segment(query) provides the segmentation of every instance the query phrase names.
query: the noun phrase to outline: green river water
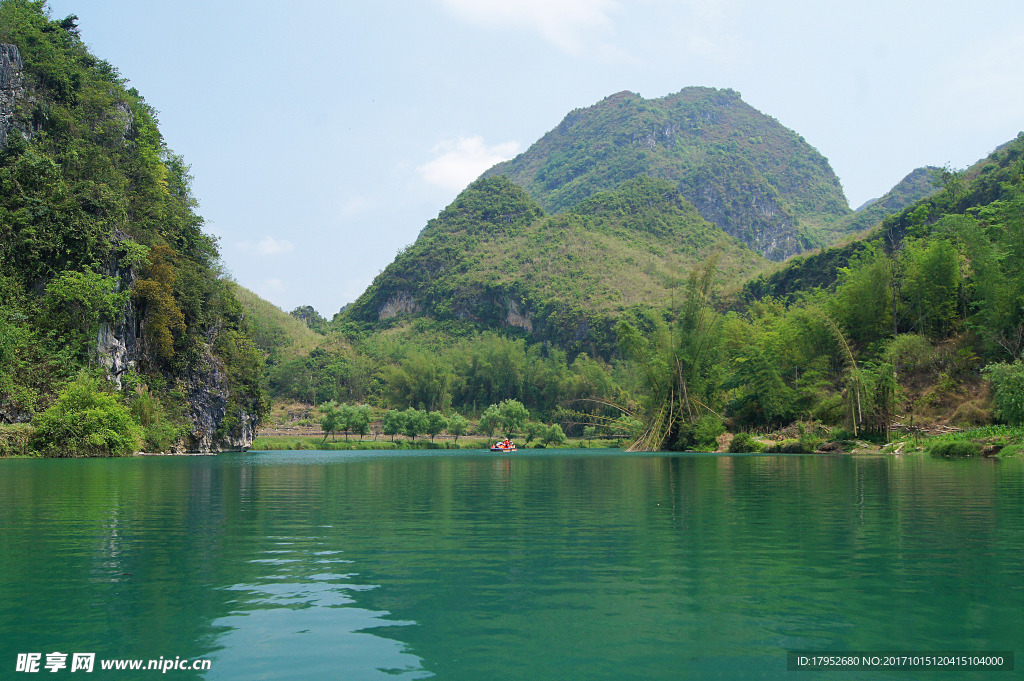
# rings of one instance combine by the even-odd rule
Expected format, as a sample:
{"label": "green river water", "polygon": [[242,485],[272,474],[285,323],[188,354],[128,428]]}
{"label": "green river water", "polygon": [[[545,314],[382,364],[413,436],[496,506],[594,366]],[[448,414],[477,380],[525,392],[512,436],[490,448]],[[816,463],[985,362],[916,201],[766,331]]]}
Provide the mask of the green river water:
{"label": "green river water", "polygon": [[[1024,679],[1024,659],[1015,661],[1017,671],[961,670],[787,671],[787,651],[1024,651],[1024,460],[946,461],[917,457],[638,455],[582,450],[514,457],[434,452],[285,452],[95,460],[0,460],[0,678],[216,679],[663,680],[708,679]],[[208,671],[102,670],[101,660],[210,660]],[[73,653],[95,653],[94,672],[70,671]],[[38,673],[18,672],[19,654],[41,654]],[[53,651],[68,654],[67,667],[50,672],[42,666]]]}

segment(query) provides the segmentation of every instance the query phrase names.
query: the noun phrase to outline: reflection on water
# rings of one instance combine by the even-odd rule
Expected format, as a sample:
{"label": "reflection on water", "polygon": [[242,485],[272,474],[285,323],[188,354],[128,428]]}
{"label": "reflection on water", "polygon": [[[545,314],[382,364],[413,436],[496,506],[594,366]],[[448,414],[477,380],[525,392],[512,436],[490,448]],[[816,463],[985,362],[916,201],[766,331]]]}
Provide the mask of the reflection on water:
{"label": "reflection on water", "polygon": [[[793,456],[608,456],[587,452],[508,457],[326,452],[283,452],[211,457],[81,461],[0,460],[0,671],[11,671],[17,652],[96,652],[98,658],[210,658],[214,666],[204,675],[175,671],[177,679],[645,679],[788,679],[785,650],[1011,650],[1024,629],[1024,462]],[[988,678],[985,674],[928,672],[930,678]],[[904,678],[898,675],[833,673],[831,678]]]}
{"label": "reflection on water", "polygon": [[405,650],[405,645],[393,639],[375,636],[371,629],[382,626],[399,627],[415,623],[388,619],[387,611],[370,611],[357,606],[352,594],[377,587],[355,582],[356,574],[330,571],[350,569],[352,561],[340,558],[341,551],[322,550],[323,543],[307,537],[272,538],[277,548],[265,551],[267,558],[253,558],[250,563],[262,564],[264,571],[256,582],[223,587],[230,595],[228,603],[233,609],[229,615],[213,620],[212,629],[225,631],[216,639],[219,650],[213,657],[215,662],[208,679],[317,679],[340,678],[359,680],[392,678],[419,679],[433,676],[423,670],[421,660]]}

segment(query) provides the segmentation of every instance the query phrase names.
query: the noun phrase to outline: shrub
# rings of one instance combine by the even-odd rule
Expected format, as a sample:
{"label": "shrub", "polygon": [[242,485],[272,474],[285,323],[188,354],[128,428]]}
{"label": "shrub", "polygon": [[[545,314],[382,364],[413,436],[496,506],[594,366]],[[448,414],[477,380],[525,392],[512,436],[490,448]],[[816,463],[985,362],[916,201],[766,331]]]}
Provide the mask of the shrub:
{"label": "shrub", "polygon": [[707,414],[702,416],[694,423],[693,434],[696,444],[701,450],[714,451],[718,448],[717,438],[726,431],[725,427],[722,421],[718,416],[711,414]]}
{"label": "shrub", "polygon": [[1024,361],[1018,360],[1011,364],[1002,363],[988,365],[983,371],[992,383],[997,414],[1002,420],[1011,425],[1024,425]]}
{"label": "shrub", "polygon": [[30,452],[29,447],[29,443],[34,431],[33,427],[28,424],[12,424],[10,425],[0,425],[0,457],[21,456],[27,456]]}
{"label": "shrub", "polygon": [[567,440],[567,438],[559,424],[554,424],[550,426],[542,437],[542,442],[547,445],[559,445],[564,444]]}
{"label": "shrub", "polygon": [[845,418],[845,408],[841,394],[829,394],[821,399],[812,410],[812,416],[819,421],[831,425],[837,425],[842,424]]}
{"label": "shrub", "polygon": [[926,446],[926,451],[930,456],[946,458],[964,458],[977,457],[981,455],[981,445],[973,442],[959,440],[961,441],[942,442],[932,443]]}
{"label": "shrub", "polygon": [[52,406],[35,419],[36,431],[31,442],[31,447],[47,457],[124,456],[139,451],[142,443],[142,428],[134,422],[126,408],[111,394],[100,391],[97,380],[83,373],[65,388]]}
{"label": "shrub", "polygon": [[767,446],[764,450],[765,453],[813,453],[814,449],[808,449],[800,439],[785,439],[780,442]]}
{"label": "shrub", "polygon": [[146,452],[169,452],[175,444],[187,434],[187,429],[175,424],[169,419],[163,406],[159,399],[150,393],[143,392],[130,402],[129,410],[135,422],[141,425],[143,434],[143,445]]}
{"label": "shrub", "polygon": [[987,410],[981,408],[972,402],[964,402],[959,405],[952,416],[950,422],[955,425],[962,427],[967,427],[985,425],[991,423],[992,419],[991,413]]}
{"label": "shrub", "polygon": [[804,453],[813,453],[821,444],[824,440],[816,432],[815,427],[808,428],[804,423],[800,422],[798,424],[800,451]]}
{"label": "shrub", "polygon": [[744,432],[736,434],[730,443],[728,450],[731,453],[756,453],[762,451],[762,446],[750,433]]}

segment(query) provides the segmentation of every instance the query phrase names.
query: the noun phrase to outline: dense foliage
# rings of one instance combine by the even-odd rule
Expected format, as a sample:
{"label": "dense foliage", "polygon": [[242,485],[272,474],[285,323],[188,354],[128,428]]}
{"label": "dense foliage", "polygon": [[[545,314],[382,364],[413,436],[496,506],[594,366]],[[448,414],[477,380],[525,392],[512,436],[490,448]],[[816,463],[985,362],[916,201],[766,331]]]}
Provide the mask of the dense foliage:
{"label": "dense foliage", "polygon": [[[748,293],[761,293],[740,310],[723,314],[708,308],[706,286],[692,286],[686,303],[669,324],[657,322],[646,335],[626,323],[619,327],[623,346],[644,369],[643,405],[648,430],[636,445],[641,448],[690,447],[701,417],[724,416],[734,429],[778,427],[796,420],[816,420],[850,429],[853,435],[874,433],[886,438],[897,419],[942,420],[960,425],[976,425],[998,417],[1012,424],[1020,423],[1021,357],[1024,347],[1024,135],[999,150],[969,172],[940,175],[942,190],[886,220],[868,239],[797,262],[768,280],[747,287]],[[836,279],[820,287],[798,277],[816,269],[820,277],[831,258]],[[981,392],[980,375],[984,366],[994,388],[995,414]],[[788,284],[788,302],[762,294],[784,279]]]}
{"label": "dense foliage", "polygon": [[225,432],[236,429],[242,413],[258,418],[264,407],[260,387],[245,378],[260,375],[259,360],[248,339],[237,302],[219,271],[215,240],[203,233],[185,162],[167,148],[157,126],[156,113],[110,64],[91,55],[78,35],[75,16],[58,21],[50,19],[43,1],[1,0],[0,5],[0,42],[17,46],[24,64],[14,121],[0,159],[0,419],[22,422],[41,412],[80,367],[110,361],[97,353],[97,337],[122,326],[133,336],[130,320],[136,318],[140,331],[137,373],[129,382],[153,391],[161,416],[187,431],[188,393],[184,380],[219,366],[228,377],[229,423],[222,424]]}
{"label": "dense foliage", "polygon": [[36,428],[31,447],[45,456],[62,457],[107,456],[124,456],[138,451],[142,444],[142,429],[132,418],[130,413],[113,394],[103,391],[95,379],[85,374],[67,385],[53,405],[35,419],[34,424]]}

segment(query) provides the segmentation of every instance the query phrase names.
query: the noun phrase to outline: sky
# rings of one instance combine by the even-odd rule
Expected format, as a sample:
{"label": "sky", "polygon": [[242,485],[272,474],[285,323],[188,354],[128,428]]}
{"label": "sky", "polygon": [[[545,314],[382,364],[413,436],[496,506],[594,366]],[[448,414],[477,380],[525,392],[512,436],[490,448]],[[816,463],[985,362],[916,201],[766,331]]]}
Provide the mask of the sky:
{"label": "sky", "polygon": [[853,208],[886,192],[913,169],[925,165],[966,167],[1024,130],[1024,4],[1017,0],[958,1],[696,0],[308,0],[296,4],[261,0],[48,0],[54,19],[77,14],[82,37],[95,55],[112,63],[158,112],[165,143],[189,163],[200,213],[219,242],[224,268],[236,281],[287,311],[310,304],[328,318],[360,295],[376,276],[465,186],[490,166],[525,150],[569,113],[625,89],[655,99],[694,85],[735,89],[748,103],[798,133],[829,159]]}

